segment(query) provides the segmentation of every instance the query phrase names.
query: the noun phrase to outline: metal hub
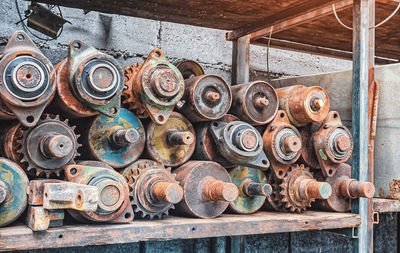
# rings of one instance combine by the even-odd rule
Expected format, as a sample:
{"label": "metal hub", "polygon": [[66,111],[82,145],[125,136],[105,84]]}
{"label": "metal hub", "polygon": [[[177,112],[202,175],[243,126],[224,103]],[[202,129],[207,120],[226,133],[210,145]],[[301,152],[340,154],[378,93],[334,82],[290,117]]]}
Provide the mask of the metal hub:
{"label": "metal hub", "polygon": [[151,76],[151,82],[152,88],[155,92],[158,95],[165,98],[170,98],[176,95],[179,91],[179,78],[176,74],[172,69],[163,67],[160,67],[155,70],[154,71]]}
{"label": "metal hub", "polygon": [[289,161],[293,159],[297,155],[301,148],[301,140],[293,130],[289,128],[285,128],[278,132],[276,136],[275,141],[275,147],[279,147],[280,148],[276,148],[277,153],[279,157],[285,161]]}
{"label": "metal hub", "polygon": [[34,100],[38,98],[45,93],[47,88],[49,85],[49,73],[47,69],[44,64],[35,58],[28,56],[19,56],[9,62],[5,68],[4,74],[3,78],[6,89],[14,96],[22,100],[27,101]]}
{"label": "metal hub", "polygon": [[322,99],[318,97],[315,97],[311,99],[311,108],[315,111],[319,111],[324,105],[325,104],[323,99]]}
{"label": "metal hub", "polygon": [[61,158],[67,156],[72,152],[73,152],[74,146],[74,142],[68,136],[60,134],[54,133],[49,133],[42,138],[39,145],[42,155],[49,158]]}
{"label": "metal hub", "polygon": [[343,159],[347,156],[350,151],[351,147],[351,140],[347,133],[344,129],[340,128],[336,128],[331,134],[329,137],[329,148],[335,158],[335,159],[339,160]]}
{"label": "metal hub", "polygon": [[4,202],[7,196],[7,188],[6,184],[2,181],[0,181],[0,205]]}

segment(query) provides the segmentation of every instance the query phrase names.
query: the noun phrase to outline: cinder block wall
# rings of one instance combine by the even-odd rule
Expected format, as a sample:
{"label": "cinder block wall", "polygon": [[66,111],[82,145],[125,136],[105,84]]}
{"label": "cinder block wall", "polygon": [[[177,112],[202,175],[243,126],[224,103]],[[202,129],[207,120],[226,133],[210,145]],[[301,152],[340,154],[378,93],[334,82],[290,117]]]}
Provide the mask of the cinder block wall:
{"label": "cinder block wall", "polygon": [[[62,35],[55,41],[45,42],[33,38],[49,59],[55,64],[67,56],[67,45],[71,40],[79,39],[115,57],[123,65],[144,61],[151,50],[155,48],[159,48],[164,51],[169,60],[174,63],[184,59],[190,59],[200,62],[207,73],[215,73],[221,75],[226,81],[230,82],[232,43],[225,41],[225,31],[190,26],[122,16],[91,12],[85,15],[82,10],[62,8],[64,18],[70,21],[72,25],[66,24]],[[310,231],[310,232],[276,234],[271,235],[245,236],[244,245],[244,252],[351,252],[351,240],[343,236],[328,232]],[[164,253],[173,252],[225,252],[227,242],[226,238],[209,238],[211,239],[179,240],[163,242],[147,242],[106,246],[95,246],[52,250],[34,251],[37,252],[160,252]],[[271,77],[302,75],[345,70],[351,69],[352,63],[348,61],[275,49],[270,49],[269,56]],[[15,23],[19,21],[14,0],[2,0],[0,6],[0,47],[4,46],[8,38],[15,30],[23,28]],[[378,225],[375,252],[393,252],[396,246],[395,235],[395,216],[386,215]],[[251,46],[250,51],[250,62],[251,80],[266,80],[267,75],[266,68],[267,51],[265,47]],[[18,0],[21,11],[25,11],[28,3],[22,0]]]}

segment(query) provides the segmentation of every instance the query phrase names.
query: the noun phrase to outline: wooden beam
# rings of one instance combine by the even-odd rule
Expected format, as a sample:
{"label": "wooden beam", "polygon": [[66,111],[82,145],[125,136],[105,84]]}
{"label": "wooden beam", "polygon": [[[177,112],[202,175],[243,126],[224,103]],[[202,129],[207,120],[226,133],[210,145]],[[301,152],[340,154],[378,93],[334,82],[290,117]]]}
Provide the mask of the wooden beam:
{"label": "wooden beam", "polygon": [[233,41],[232,54],[232,82],[231,80],[232,85],[246,83],[249,81],[249,59],[250,51],[249,53],[250,47],[250,36],[246,36]]}
{"label": "wooden beam", "polygon": [[[286,50],[290,50],[324,56],[331,57],[339,58],[341,59],[352,60],[353,54],[352,52],[322,47],[300,43],[282,40],[271,38],[270,47],[282,49]],[[391,64],[400,62],[399,60],[393,59],[388,59],[376,56],[374,61],[378,64]],[[259,38],[250,42],[252,43],[250,44],[262,46],[267,46],[268,38]]]}
{"label": "wooden beam", "polygon": [[[251,32],[250,39],[252,40],[261,37],[269,35],[272,28],[272,34],[289,29],[308,22],[324,17],[333,13],[333,10],[331,5],[325,6],[315,10],[307,12],[301,15],[285,21],[276,24],[252,33]],[[352,6],[353,0],[345,0],[335,4],[335,8],[337,12]]]}
{"label": "wooden beam", "polygon": [[285,9],[285,10],[278,13],[272,15],[262,20],[257,22],[234,30],[226,34],[226,40],[234,40],[241,37],[245,36],[262,29],[266,27],[270,27],[282,22],[287,21],[294,18],[302,15],[306,12],[313,11],[330,5],[341,1],[339,0],[311,0],[306,2],[301,5],[295,5]]}
{"label": "wooden beam", "polygon": [[212,219],[207,219],[176,217],[167,217],[161,220],[136,220],[128,224],[89,224],[69,225],[57,228],[52,228],[42,232],[34,232],[26,226],[22,225],[0,228],[0,251],[71,247],[94,245],[119,244],[136,242],[140,241],[186,239],[263,234],[270,233],[279,233],[301,231],[357,227],[360,223],[359,215],[348,213],[340,213],[309,211],[300,214],[296,213],[288,213],[266,212],[261,211],[251,215],[242,215],[224,214],[220,217]]}

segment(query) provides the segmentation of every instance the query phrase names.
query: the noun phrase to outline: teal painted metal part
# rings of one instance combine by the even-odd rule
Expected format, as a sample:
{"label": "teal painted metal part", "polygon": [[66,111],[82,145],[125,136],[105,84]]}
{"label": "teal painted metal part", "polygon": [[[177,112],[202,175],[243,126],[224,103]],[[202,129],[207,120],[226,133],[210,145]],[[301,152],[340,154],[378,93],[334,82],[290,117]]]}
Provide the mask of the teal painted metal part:
{"label": "teal painted metal part", "polygon": [[[88,140],[89,147],[93,155],[96,159],[106,163],[115,168],[122,168],[127,166],[137,160],[143,151],[145,143],[145,131],[141,122],[137,116],[131,112],[122,108],[118,117],[112,118],[102,115],[97,116],[89,129]],[[129,129],[134,128],[139,134],[139,140],[133,143],[127,144],[123,146],[114,146],[110,141],[111,134],[117,127],[121,127],[125,129]]]}
{"label": "teal painted metal part", "polygon": [[2,227],[12,223],[23,213],[27,205],[27,189],[29,182],[27,176],[23,170],[15,163],[11,161],[4,158],[0,158],[0,182],[4,188],[6,193],[5,199],[0,205],[0,227]]}
{"label": "teal painted metal part", "polygon": [[230,171],[230,175],[233,183],[238,186],[239,191],[239,195],[237,199],[230,203],[230,208],[233,212],[247,214],[253,213],[259,210],[263,205],[266,199],[266,196],[247,196],[243,191],[243,183],[246,179],[250,179],[256,183],[267,183],[266,178],[264,174],[261,170],[247,167],[243,166],[238,166]]}

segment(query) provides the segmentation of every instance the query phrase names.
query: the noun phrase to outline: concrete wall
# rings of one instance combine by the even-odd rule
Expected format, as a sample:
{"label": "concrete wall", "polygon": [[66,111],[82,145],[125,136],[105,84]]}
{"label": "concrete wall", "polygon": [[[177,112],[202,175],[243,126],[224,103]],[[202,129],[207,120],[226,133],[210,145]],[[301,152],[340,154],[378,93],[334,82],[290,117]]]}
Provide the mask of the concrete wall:
{"label": "concrete wall", "polygon": [[[101,14],[94,12],[84,15],[82,10],[62,8],[64,16],[72,25],[67,24],[60,38],[55,41],[46,42],[34,39],[51,61],[55,64],[67,56],[67,44],[72,40],[79,39],[112,55],[125,65],[143,61],[151,50],[157,47],[161,49],[173,63],[183,59],[191,59],[200,62],[208,73],[216,73],[221,75],[230,83],[231,59],[231,42],[225,41],[225,32],[223,31],[149,20],[113,15]],[[244,236],[243,252],[349,252],[351,248],[351,240],[343,236],[328,232],[309,231],[311,232],[277,234],[253,236]],[[41,252],[158,252],[166,253],[171,252],[225,252],[227,242],[226,238],[213,238],[193,240],[179,240],[163,242],[145,242],[120,245],[83,247],[40,251]],[[351,62],[347,61],[275,49],[270,49],[269,56],[271,77],[298,75],[305,75],[351,69]],[[22,29],[20,25],[14,24],[19,20],[13,0],[2,0],[0,4],[0,43],[4,45],[10,35],[17,29]],[[267,51],[265,47],[251,46],[251,56],[250,61],[251,79],[267,79],[266,67]],[[383,220],[382,229],[378,231],[376,242],[376,252],[393,252],[396,245],[393,235],[388,243],[379,243],[387,238],[384,231],[395,231],[395,223],[388,218]],[[26,9],[27,5],[26,1],[18,1],[22,11]]]}

